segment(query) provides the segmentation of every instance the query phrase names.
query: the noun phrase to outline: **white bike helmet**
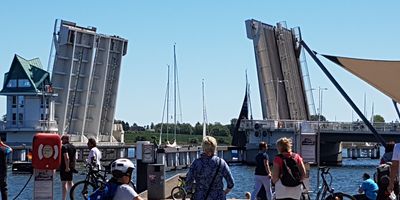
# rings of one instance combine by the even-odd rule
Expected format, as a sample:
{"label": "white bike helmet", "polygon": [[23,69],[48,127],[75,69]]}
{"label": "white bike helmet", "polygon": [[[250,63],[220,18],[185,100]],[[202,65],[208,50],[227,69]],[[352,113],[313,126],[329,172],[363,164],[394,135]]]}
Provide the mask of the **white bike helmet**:
{"label": "white bike helmet", "polygon": [[135,168],[135,165],[128,159],[121,158],[114,161],[111,165],[111,171],[113,176],[117,178],[119,178],[125,175],[127,176],[131,176],[132,173]]}

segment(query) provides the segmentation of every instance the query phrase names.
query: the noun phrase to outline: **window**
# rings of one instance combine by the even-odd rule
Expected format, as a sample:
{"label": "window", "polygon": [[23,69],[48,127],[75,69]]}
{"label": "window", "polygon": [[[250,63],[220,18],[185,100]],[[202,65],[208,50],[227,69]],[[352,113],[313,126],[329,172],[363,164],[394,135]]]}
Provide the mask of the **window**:
{"label": "window", "polygon": [[69,31],[68,40],[69,43],[74,43],[75,36],[75,32],[71,30]]}
{"label": "window", "polygon": [[12,108],[16,108],[17,102],[17,96],[12,96]]}
{"label": "window", "polygon": [[23,125],[23,113],[19,113],[18,116],[19,125]]}
{"label": "window", "polygon": [[18,96],[18,103],[19,107],[23,108],[24,106],[24,96]]}
{"label": "window", "polygon": [[19,79],[18,82],[18,87],[31,87],[31,84],[29,80],[27,79]]}
{"label": "window", "polygon": [[12,88],[13,88],[17,87],[17,80],[15,79],[10,79],[7,85],[7,87]]}
{"label": "window", "polygon": [[16,113],[13,113],[12,116],[12,124],[15,125],[16,125]]}
{"label": "window", "polygon": [[44,108],[44,103],[46,106],[46,108],[49,108],[49,99],[48,98],[44,99],[44,97],[42,98],[40,98],[41,103],[40,101],[40,107],[43,108]]}

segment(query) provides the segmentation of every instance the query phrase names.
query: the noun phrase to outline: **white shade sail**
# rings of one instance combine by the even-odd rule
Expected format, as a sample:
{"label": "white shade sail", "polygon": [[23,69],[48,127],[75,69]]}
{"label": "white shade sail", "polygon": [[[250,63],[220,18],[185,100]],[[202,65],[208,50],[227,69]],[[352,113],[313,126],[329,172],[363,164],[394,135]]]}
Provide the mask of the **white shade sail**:
{"label": "white shade sail", "polygon": [[400,61],[371,60],[363,59],[340,57],[320,54],[335,63],[341,66],[345,69],[363,80],[377,89],[391,98],[397,102],[400,102]]}

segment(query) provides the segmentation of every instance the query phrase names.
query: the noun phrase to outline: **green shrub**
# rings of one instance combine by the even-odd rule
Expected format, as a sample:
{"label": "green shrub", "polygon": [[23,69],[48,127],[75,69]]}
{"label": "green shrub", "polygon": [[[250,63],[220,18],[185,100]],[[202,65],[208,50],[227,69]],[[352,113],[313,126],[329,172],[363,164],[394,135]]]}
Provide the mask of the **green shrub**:
{"label": "green shrub", "polygon": [[189,143],[192,144],[197,144],[198,143],[198,139],[196,138],[190,138]]}

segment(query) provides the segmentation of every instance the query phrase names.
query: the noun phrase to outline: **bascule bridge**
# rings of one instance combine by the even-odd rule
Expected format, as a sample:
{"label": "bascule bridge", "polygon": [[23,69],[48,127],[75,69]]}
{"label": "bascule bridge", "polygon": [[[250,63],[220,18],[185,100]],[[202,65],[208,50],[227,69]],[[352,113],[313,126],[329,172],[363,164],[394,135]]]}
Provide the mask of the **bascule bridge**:
{"label": "bascule bridge", "polygon": [[[375,142],[384,145],[390,140],[396,141],[395,136],[400,133],[398,124],[380,124],[370,123],[331,74],[317,57],[316,52],[311,50],[302,39],[300,28],[287,28],[285,23],[281,22],[274,26],[252,19],[246,21],[247,37],[253,42],[259,86],[263,120],[252,120],[242,113],[248,107],[242,107],[242,111],[238,119],[238,123],[232,144],[246,149],[247,158],[252,158],[257,151],[259,141],[266,141],[270,147],[270,154],[276,154],[275,141],[281,137],[291,137],[294,141],[294,149],[301,154],[309,162],[315,162],[337,164],[341,162],[342,142]],[[356,125],[352,122],[334,123],[309,122],[311,114],[316,114],[307,65],[304,52],[308,53],[362,120],[363,129],[353,129]],[[381,61],[338,57],[326,55],[321,55],[365,81],[393,99],[394,104],[397,109],[397,103],[400,99],[400,93],[395,89],[400,83],[396,77],[387,77],[398,73],[400,66],[400,62],[392,61]],[[246,135],[246,143],[244,144],[242,135]]]}

